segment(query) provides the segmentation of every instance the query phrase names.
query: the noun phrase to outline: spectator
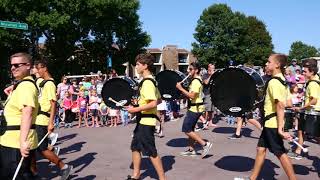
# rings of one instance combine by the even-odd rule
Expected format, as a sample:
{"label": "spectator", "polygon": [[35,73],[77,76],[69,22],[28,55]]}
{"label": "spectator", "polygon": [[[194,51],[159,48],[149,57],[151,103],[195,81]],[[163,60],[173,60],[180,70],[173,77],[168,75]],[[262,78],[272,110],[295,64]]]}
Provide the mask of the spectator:
{"label": "spectator", "polygon": [[103,125],[107,126],[108,122],[107,123],[107,118],[109,109],[108,108],[104,102],[102,102],[99,107],[100,118],[102,123],[102,125]]}
{"label": "spectator", "polygon": [[101,98],[102,97],[101,94],[104,83],[105,76],[104,75],[100,75],[98,78],[98,80],[96,82],[96,88],[98,97]]}
{"label": "spectator", "polygon": [[86,81],[83,82],[84,92],[85,97],[88,98],[89,94],[89,91],[92,85],[90,81],[90,78],[85,76],[84,79]]}
{"label": "spectator", "polygon": [[301,73],[301,66],[297,64],[297,59],[292,59],[291,64],[289,67],[289,68],[293,74],[294,75],[296,75],[296,70],[299,69]]}
{"label": "spectator", "polygon": [[72,119],[72,110],[71,112],[72,104],[72,100],[71,95],[68,90],[67,92],[66,90],[62,104],[62,108],[64,109],[65,113],[65,123],[64,127],[67,128],[69,127],[70,128],[72,127],[72,123],[74,119]]}
{"label": "spectator", "polygon": [[285,76],[286,80],[289,84],[291,87],[291,85],[296,83],[296,77],[295,76],[290,69],[291,68],[286,68],[285,71]]}
{"label": "spectator", "polygon": [[90,94],[91,94],[90,98],[89,99],[89,103],[90,107],[89,107],[92,117],[92,123],[91,127],[100,127],[100,124],[98,120],[98,114],[99,106],[98,101],[99,99],[97,95],[96,90],[92,90]]}
{"label": "spectator", "polygon": [[61,80],[61,83],[58,84],[57,89],[58,101],[60,100],[60,102],[64,99],[64,95],[67,94],[64,92],[68,91],[70,86],[69,85],[67,82],[67,80],[66,76],[63,76]]}
{"label": "spectator", "polygon": [[83,117],[85,122],[86,127],[89,127],[87,117],[87,100],[84,94],[84,91],[80,91],[79,96],[77,100],[77,104],[79,105],[79,117],[78,128],[82,127],[81,126],[82,120]]}

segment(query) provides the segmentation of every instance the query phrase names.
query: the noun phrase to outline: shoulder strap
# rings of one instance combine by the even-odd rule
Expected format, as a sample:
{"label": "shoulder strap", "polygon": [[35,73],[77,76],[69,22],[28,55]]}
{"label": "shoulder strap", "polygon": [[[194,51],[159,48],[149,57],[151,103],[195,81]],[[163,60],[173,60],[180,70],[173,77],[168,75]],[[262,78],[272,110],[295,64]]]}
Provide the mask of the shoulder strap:
{"label": "shoulder strap", "polygon": [[287,86],[288,86],[288,82],[284,80],[279,77],[271,77],[271,78],[268,82],[272,80],[273,79],[277,79],[282,85]]}
{"label": "shoulder strap", "polygon": [[14,83],[13,90],[15,90],[18,86],[19,84],[26,81],[30,82],[34,84],[37,90],[39,90],[34,80],[28,79],[24,79],[19,81],[15,84]]}
{"label": "shoulder strap", "polygon": [[315,82],[319,85],[320,85],[320,81],[316,80],[309,80],[306,84],[306,88],[308,86],[310,82]]}
{"label": "shoulder strap", "polygon": [[157,82],[152,78],[144,78],[139,84],[139,88],[138,88],[139,90],[142,86],[144,82],[144,81],[149,80],[153,83],[156,88],[157,86]]}
{"label": "shoulder strap", "polygon": [[43,80],[39,85],[40,88],[43,88],[46,83],[50,81],[54,83],[54,80],[50,79],[48,80]]}
{"label": "shoulder strap", "polygon": [[190,84],[195,80],[199,81],[201,84],[202,86],[203,84],[203,83],[201,79],[197,78],[194,78],[192,79]]}
{"label": "shoulder strap", "polygon": [[277,116],[277,114],[276,113],[272,113],[266,116],[265,117],[264,107],[263,107],[265,102],[265,98],[267,90],[269,83],[272,79],[275,79],[279,81],[283,86],[288,87],[288,82],[284,80],[279,77],[272,77],[266,82],[263,94],[264,99],[263,100],[258,106],[259,106],[260,112],[263,124],[264,126],[265,121],[266,121],[273,117]]}

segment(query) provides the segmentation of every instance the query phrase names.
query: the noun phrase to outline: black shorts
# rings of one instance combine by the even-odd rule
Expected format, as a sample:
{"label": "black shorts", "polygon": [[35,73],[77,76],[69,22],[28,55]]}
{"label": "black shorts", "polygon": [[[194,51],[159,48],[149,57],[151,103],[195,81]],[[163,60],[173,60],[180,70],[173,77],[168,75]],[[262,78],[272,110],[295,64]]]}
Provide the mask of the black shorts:
{"label": "black shorts", "polygon": [[93,117],[97,117],[98,115],[98,109],[92,109],[90,110]]}
{"label": "black shorts", "polygon": [[202,114],[203,113],[196,113],[189,110],[188,110],[184,119],[182,127],[182,132],[188,133],[194,131],[195,126],[199,118]]}
{"label": "black shorts", "polygon": [[[36,125],[36,131],[38,138],[39,143],[47,133],[48,132],[47,127],[47,126]],[[44,151],[48,149],[48,147],[49,141],[47,136],[37,149],[38,152],[40,152]]]}
{"label": "black shorts", "polygon": [[146,125],[138,124],[134,132],[134,135],[131,144],[131,150],[134,151],[143,152],[141,153],[147,156],[155,157],[157,156],[157,152],[155,144],[155,139],[154,134],[155,130],[155,126],[150,126]]}
{"label": "black shorts", "polygon": [[[13,177],[16,169],[19,163],[22,156],[21,157],[20,149],[12,148],[1,146],[0,147],[0,179],[3,180],[11,180]],[[33,180],[33,179],[30,167],[31,165],[31,155],[36,152],[33,151],[35,150],[31,150],[29,155],[26,159],[25,157],[24,159],[18,174],[16,180]]]}
{"label": "black shorts", "polygon": [[278,133],[278,129],[276,128],[268,128],[264,127],[264,128],[259,139],[258,144],[257,146],[260,147],[268,148],[270,152],[271,152],[277,156],[279,156],[285,153],[286,153],[285,146],[284,148],[284,143],[282,138]]}
{"label": "black shorts", "polygon": [[305,119],[305,114],[304,113],[300,113],[299,115],[298,122],[298,130],[301,131],[305,131],[305,122],[306,124]]}

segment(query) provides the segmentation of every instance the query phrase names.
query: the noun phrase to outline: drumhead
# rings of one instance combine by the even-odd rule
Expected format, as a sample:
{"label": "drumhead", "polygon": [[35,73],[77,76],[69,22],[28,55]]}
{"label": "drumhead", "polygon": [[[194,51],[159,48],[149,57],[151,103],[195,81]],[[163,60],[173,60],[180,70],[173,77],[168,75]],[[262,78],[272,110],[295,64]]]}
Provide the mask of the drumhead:
{"label": "drumhead", "polygon": [[[158,88],[160,92],[162,99],[180,99],[182,96],[181,92],[176,88],[176,83],[181,81],[187,76],[182,73],[178,71],[169,70],[165,70],[160,72],[155,77],[158,84]],[[185,84],[187,84],[186,80],[183,84],[185,87]]]}
{"label": "drumhead", "polygon": [[227,68],[213,74],[210,80],[210,91],[211,99],[213,103],[222,113],[236,117],[241,116],[246,112],[250,112],[253,108],[256,98],[257,100],[258,93],[255,79],[245,70],[241,68]]}
{"label": "drumhead", "polygon": [[115,108],[115,109],[120,107],[116,105],[118,104],[117,103],[110,101],[109,98],[111,98],[116,101],[121,102],[122,102],[126,101],[125,106],[129,105],[134,94],[134,90],[131,84],[126,79],[122,78],[112,78],[105,82],[105,83],[102,89],[102,96],[103,100],[108,107]]}

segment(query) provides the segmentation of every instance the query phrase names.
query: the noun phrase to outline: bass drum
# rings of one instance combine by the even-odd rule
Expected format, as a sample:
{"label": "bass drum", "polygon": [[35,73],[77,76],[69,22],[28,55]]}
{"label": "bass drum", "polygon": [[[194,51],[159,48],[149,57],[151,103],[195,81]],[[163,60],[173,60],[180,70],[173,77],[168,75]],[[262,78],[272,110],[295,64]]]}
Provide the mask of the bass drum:
{"label": "bass drum", "polygon": [[263,100],[263,96],[264,82],[260,75],[253,69],[247,67],[239,66],[241,67],[223,69],[213,74],[210,80],[210,91],[211,99],[213,103],[223,114],[230,115],[236,117],[242,116],[247,112],[251,112],[255,104]]}
{"label": "bass drum", "polygon": [[102,98],[105,103],[107,106],[115,109],[119,109],[121,107],[116,106],[116,102],[110,101],[110,98],[118,102],[125,102],[124,105],[126,106],[130,104],[132,99],[135,94],[137,86],[136,82],[130,78],[125,76],[118,76],[120,77],[113,78],[106,81],[103,86],[102,91]]}
{"label": "bass drum", "polygon": [[[180,99],[182,96],[181,92],[176,88],[176,84],[181,81],[186,77],[186,75],[179,71],[169,70],[165,70],[160,72],[155,77],[158,84],[158,88],[160,92],[162,99],[168,100],[173,99]],[[187,87],[189,82],[187,80],[182,83],[183,87]]]}

